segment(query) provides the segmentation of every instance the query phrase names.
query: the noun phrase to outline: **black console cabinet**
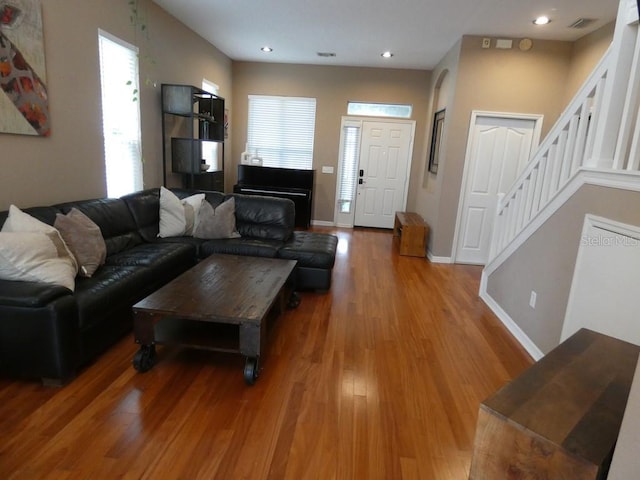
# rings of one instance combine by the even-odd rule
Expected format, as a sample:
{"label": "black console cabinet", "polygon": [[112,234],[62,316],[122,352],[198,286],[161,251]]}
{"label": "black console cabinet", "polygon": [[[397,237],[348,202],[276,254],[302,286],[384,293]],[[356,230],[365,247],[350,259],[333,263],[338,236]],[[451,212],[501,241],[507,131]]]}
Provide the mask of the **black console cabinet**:
{"label": "black console cabinet", "polygon": [[315,170],[303,170],[256,166],[250,165],[238,165],[238,182],[234,187],[234,193],[239,193],[251,195],[258,195],[288,198],[295,202],[295,227],[307,229],[311,224],[314,176]]}

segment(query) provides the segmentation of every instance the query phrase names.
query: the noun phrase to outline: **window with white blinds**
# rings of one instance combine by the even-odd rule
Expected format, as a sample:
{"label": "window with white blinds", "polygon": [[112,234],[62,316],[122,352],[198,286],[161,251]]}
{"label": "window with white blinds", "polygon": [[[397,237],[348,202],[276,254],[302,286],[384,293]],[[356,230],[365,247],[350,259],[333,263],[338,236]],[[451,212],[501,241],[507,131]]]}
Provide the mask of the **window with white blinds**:
{"label": "window with white blinds", "polygon": [[139,91],[138,48],[131,45],[104,31],[99,30],[99,51],[102,99],[102,114],[106,174],[107,194],[111,197],[117,197],[143,189],[143,170],[142,166]]}
{"label": "window with white blinds", "polygon": [[359,123],[353,124],[343,123],[341,160],[341,170],[340,185],[338,193],[338,209],[339,213],[351,213],[354,205],[354,197],[356,189],[356,184],[358,177],[357,173],[359,158],[361,127]]}
{"label": "window with white blinds", "polygon": [[316,98],[265,96],[251,95],[247,98],[249,104],[247,142],[247,151],[262,159],[262,166],[301,169],[312,169],[315,125]]}

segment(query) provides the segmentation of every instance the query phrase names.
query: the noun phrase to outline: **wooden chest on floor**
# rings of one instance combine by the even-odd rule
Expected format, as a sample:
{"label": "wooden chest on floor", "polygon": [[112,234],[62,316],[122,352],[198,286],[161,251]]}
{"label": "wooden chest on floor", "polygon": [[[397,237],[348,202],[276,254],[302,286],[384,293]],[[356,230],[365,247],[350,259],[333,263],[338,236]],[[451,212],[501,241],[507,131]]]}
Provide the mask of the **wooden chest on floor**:
{"label": "wooden chest on floor", "polygon": [[397,212],[395,217],[394,226],[394,239],[398,245],[400,255],[425,257],[426,249],[426,244],[428,236],[429,228],[419,214],[411,212]]}

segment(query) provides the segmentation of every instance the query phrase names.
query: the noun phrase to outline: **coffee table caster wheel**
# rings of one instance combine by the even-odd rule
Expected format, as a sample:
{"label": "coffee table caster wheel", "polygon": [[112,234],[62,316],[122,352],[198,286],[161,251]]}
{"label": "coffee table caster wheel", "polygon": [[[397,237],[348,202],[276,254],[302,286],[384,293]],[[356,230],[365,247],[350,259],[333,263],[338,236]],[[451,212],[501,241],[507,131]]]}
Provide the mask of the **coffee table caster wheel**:
{"label": "coffee table caster wheel", "polygon": [[298,307],[301,301],[301,299],[300,295],[296,292],[292,292],[290,296],[288,301],[287,306],[290,309],[294,309]]}
{"label": "coffee table caster wheel", "polygon": [[156,360],[156,356],[155,345],[141,345],[141,346],[137,353],[135,354],[132,362],[134,367],[137,371],[142,373],[146,372],[152,368],[155,364]]}
{"label": "coffee table caster wheel", "polygon": [[259,359],[256,357],[247,357],[245,364],[244,371],[244,379],[247,385],[254,385],[257,378],[259,374]]}

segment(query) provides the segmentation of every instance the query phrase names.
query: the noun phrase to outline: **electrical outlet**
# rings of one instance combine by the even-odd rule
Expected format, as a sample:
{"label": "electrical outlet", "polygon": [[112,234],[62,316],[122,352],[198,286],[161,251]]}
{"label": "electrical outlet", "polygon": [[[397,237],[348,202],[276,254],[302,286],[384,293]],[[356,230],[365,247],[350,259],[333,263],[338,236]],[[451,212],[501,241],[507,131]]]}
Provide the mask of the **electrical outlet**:
{"label": "electrical outlet", "polygon": [[530,300],[529,304],[532,309],[535,309],[537,297],[537,293],[535,291],[531,291]]}
{"label": "electrical outlet", "polygon": [[491,47],[491,39],[489,38],[483,38],[482,41],[482,47],[483,49],[487,49]]}

